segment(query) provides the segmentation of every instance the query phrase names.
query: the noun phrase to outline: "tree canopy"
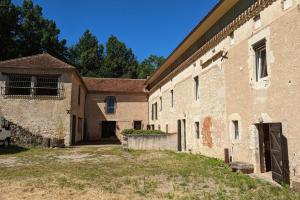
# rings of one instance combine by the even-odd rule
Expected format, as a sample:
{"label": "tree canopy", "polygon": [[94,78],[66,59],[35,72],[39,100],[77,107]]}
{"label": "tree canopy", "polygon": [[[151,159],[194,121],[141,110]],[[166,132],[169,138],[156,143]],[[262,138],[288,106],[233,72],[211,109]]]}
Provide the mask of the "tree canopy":
{"label": "tree canopy", "polygon": [[45,52],[74,65],[83,76],[119,78],[145,78],[151,74],[154,70],[162,64],[164,58],[160,56],[151,55],[146,59],[139,63],[132,49],[127,47],[125,43],[121,41],[115,36],[110,36],[105,44],[99,42],[96,36],[92,34],[90,30],[86,30],[75,45],[67,48],[65,39],[59,39],[60,31],[53,20],[49,20],[43,17],[42,8],[38,5],[34,5],[32,0],[24,0],[21,6],[14,5],[10,0],[0,0],[0,60],[5,60],[20,57],[29,56]]}

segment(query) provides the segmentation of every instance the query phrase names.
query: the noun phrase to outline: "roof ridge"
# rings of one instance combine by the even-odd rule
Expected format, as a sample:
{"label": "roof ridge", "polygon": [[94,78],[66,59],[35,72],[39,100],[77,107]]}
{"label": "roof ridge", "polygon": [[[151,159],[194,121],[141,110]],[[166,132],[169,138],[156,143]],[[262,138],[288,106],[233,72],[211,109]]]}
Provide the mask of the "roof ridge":
{"label": "roof ridge", "polygon": [[29,56],[14,58],[6,60],[0,61],[1,65],[3,63],[5,63],[13,61],[20,61],[25,60],[31,58],[39,57],[46,54],[50,55],[52,57],[54,57],[49,54],[47,53],[40,53],[42,54],[37,54]]}
{"label": "roof ridge", "polygon": [[50,54],[46,52],[44,52],[42,53],[23,57],[10,59],[8,60],[0,61],[0,63],[1,65],[10,64],[16,63],[24,61],[32,60],[36,59],[43,58],[49,59],[58,63],[60,63],[57,65],[60,65],[64,67],[65,68],[75,69],[77,68],[68,63],[58,58],[57,58]]}

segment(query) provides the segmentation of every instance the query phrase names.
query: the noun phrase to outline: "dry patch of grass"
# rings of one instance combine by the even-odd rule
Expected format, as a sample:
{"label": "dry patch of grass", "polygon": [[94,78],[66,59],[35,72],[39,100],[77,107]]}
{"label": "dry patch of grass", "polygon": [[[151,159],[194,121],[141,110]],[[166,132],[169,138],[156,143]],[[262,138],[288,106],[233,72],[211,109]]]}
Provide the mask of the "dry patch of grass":
{"label": "dry patch of grass", "polygon": [[14,152],[6,149],[7,153],[0,153],[0,199],[76,199],[182,199],[299,199],[299,194],[293,193],[286,188],[277,188],[267,183],[256,180],[242,174],[232,173],[228,167],[218,160],[197,155],[183,154],[168,152],[144,151],[125,151],[119,146],[103,146],[101,147],[90,147],[59,149],[41,149],[35,148]]}

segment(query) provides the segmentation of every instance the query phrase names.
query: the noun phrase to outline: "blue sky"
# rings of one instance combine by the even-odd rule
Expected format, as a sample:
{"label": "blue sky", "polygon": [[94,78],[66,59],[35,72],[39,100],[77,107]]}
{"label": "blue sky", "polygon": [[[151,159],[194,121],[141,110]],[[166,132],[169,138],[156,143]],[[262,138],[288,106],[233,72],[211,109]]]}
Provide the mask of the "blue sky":
{"label": "blue sky", "polygon": [[[160,55],[167,57],[208,12],[216,4],[218,0],[33,0],[33,2],[42,6],[44,15],[46,18],[55,20],[58,27],[61,31],[60,37],[66,39],[68,46],[75,44],[86,29],[90,29],[97,37],[101,43],[105,43],[110,35],[115,35],[129,47],[132,48],[139,60],[146,58],[151,54]],[[23,0],[13,0],[14,3],[21,4]]]}

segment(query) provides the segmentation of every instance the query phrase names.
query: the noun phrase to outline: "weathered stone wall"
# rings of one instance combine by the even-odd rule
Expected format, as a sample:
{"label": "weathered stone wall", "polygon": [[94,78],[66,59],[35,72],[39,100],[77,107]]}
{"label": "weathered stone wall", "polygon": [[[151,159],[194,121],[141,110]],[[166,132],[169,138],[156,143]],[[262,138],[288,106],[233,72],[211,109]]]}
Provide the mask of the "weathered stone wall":
{"label": "weathered stone wall", "polygon": [[[86,100],[85,113],[87,120],[87,129],[88,139],[92,141],[99,140],[101,139],[101,121],[117,121],[117,128],[116,133],[120,140],[122,139],[121,131],[125,129],[133,128],[133,121],[142,121],[143,128],[147,128],[148,120],[147,116],[148,110],[147,94],[137,94],[115,93],[88,93]],[[116,114],[107,114],[105,110],[106,105],[105,100],[107,96],[116,96]]]}
{"label": "weathered stone wall", "polygon": [[[71,104],[71,111],[70,118],[71,116],[70,122],[71,120],[70,127],[71,132],[73,123],[75,123],[75,143],[77,143],[84,140],[84,133],[85,129],[84,125],[85,113],[85,103],[86,99],[87,91],[82,81],[78,76],[77,74],[73,73],[72,76],[72,93],[71,100],[70,104]],[[72,117],[73,115],[76,116],[76,122],[73,122]],[[81,125],[79,125],[80,121],[77,119],[81,118]],[[80,92],[80,101],[78,98]],[[69,138],[70,142],[72,141],[72,138]]]}
{"label": "weathered stone wall", "polygon": [[[300,10],[296,0],[293,1],[293,6],[287,9],[283,9],[282,2],[278,0],[260,13],[260,20],[249,19],[246,23],[234,31],[233,38],[229,36],[208,52],[166,83],[159,85],[154,89],[150,91],[149,102],[149,119],[151,119],[151,104],[157,102],[160,108],[159,97],[163,98],[163,110],[158,112],[158,120],[150,120],[150,124],[154,124],[156,129],[160,126],[164,132],[167,123],[170,131],[177,132],[177,120],[185,119],[187,128],[187,150],[203,154],[222,158],[224,148],[229,148],[233,161],[243,161],[253,163],[257,173],[260,165],[258,157],[259,150],[258,141],[258,133],[255,124],[260,122],[269,123],[283,123],[283,135],[287,138],[288,146],[291,177],[300,173],[300,162],[299,129],[300,107],[298,103],[300,96],[299,90],[300,80],[299,66],[300,42]],[[255,68],[255,56],[252,45],[265,38],[266,39],[267,59],[269,76],[264,81],[257,83],[254,76]],[[194,91],[193,79],[198,74],[200,78],[200,98],[198,103],[194,101]],[[226,57],[214,61],[204,69],[200,66],[220,51],[226,52]],[[239,120],[240,139],[234,140],[234,132],[231,125],[232,120]],[[194,121],[200,121],[201,127],[201,135],[199,139],[195,138]],[[174,109],[170,106],[170,90],[174,89]]]}
{"label": "weathered stone wall", "polygon": [[[225,70],[226,88],[226,105],[228,124],[233,120],[239,119],[240,124],[241,137],[239,141],[231,140],[231,154],[234,160],[250,162],[254,164],[256,172],[260,172],[259,148],[258,143],[258,131],[255,124],[260,122],[267,123],[282,123],[284,136],[288,140],[289,161],[291,178],[300,173],[299,146],[300,138],[298,132],[300,128],[299,123],[300,119],[298,101],[300,97],[299,91],[300,79],[299,66],[300,60],[299,56],[300,38],[300,11],[296,4],[293,0],[293,6],[287,10],[283,10],[280,0],[276,2],[264,10],[261,14],[261,27],[255,28],[253,19],[235,31],[235,40],[234,45],[225,47],[228,49],[228,59],[222,64]],[[268,70],[269,75],[267,79],[257,83],[254,76],[255,68],[254,56],[252,45],[265,37],[266,41]],[[234,134],[228,128],[228,135]]]}
{"label": "weathered stone wall", "polygon": [[71,73],[69,72],[46,70],[37,70],[5,69],[7,70],[2,69],[0,76],[0,86],[3,87],[5,86],[5,78],[2,73],[5,72],[5,73],[32,74],[61,74],[61,80],[64,89],[63,98],[36,98],[28,96],[26,97],[7,97],[3,95],[0,96],[0,112],[3,117],[9,121],[34,135],[40,135],[45,138],[60,138],[65,139],[65,144],[69,146],[70,130],[70,115],[67,111],[71,109],[71,89],[72,85],[71,80]]}
{"label": "weathered stone wall", "polygon": [[126,137],[125,141],[127,141],[127,148],[137,150],[165,150],[176,151],[177,149],[177,134],[170,134],[166,135],[129,135],[124,137]]}
{"label": "weathered stone wall", "polygon": [[[161,89],[155,91],[151,91],[149,99],[149,114],[150,124],[154,124],[156,129],[161,126],[161,130],[166,131],[166,124],[170,132],[177,132],[177,126],[178,120],[181,120],[181,125],[182,135],[181,140],[183,151],[187,151],[220,158],[224,158],[224,148],[227,148],[228,137],[223,133],[226,131],[225,110],[225,95],[224,70],[220,65],[220,59],[203,70],[201,70],[200,64],[200,60],[196,61],[195,64],[190,66],[183,71],[166,84],[161,86]],[[151,120],[151,105],[156,102],[158,103],[158,120]],[[199,90],[199,98],[197,101],[195,98],[194,77],[198,76],[200,85]],[[200,137],[197,138],[195,127],[195,122],[199,122],[200,126]],[[171,106],[171,90],[174,90],[174,107]],[[185,119],[186,127],[186,138],[184,140],[183,121]],[[160,110],[160,96],[162,99],[162,110]],[[209,58],[210,52],[201,59]],[[184,148],[184,143],[186,139],[186,150]]]}

